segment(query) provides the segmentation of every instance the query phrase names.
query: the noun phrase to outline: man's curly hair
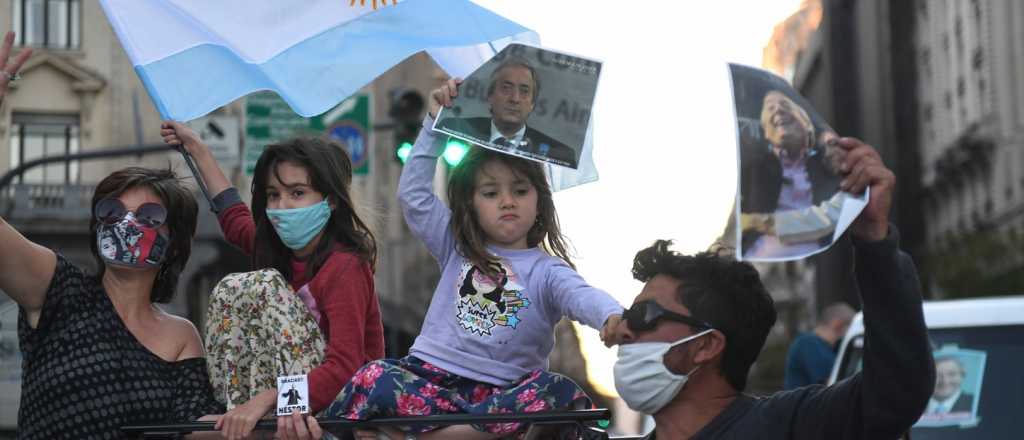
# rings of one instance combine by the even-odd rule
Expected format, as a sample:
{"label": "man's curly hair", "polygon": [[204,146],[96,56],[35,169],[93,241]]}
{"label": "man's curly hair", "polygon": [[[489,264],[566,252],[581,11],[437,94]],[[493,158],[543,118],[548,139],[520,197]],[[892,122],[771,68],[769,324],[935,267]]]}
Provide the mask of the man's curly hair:
{"label": "man's curly hair", "polygon": [[746,385],[748,372],[764,345],[767,336],[777,317],[772,298],[762,283],[758,272],[751,264],[734,260],[715,252],[702,252],[695,255],[685,255],[669,249],[671,240],[657,240],[653,245],[638,252],[635,257],[632,271],[634,278],[645,283],[657,275],[666,275],[682,281],[675,298],[690,311],[694,318],[707,322],[726,336],[726,344],[721,364],[721,370],[727,381],[738,391],[743,391]]}

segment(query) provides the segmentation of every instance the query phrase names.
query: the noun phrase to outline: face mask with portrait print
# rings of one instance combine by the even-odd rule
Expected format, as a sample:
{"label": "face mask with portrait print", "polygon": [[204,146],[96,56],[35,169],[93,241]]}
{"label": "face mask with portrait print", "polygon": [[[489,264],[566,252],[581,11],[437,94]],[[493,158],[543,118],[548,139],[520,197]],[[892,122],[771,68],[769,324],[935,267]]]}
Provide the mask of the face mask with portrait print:
{"label": "face mask with portrait print", "polygon": [[141,268],[158,267],[164,262],[170,241],[168,236],[155,228],[144,225],[137,222],[134,214],[129,212],[119,221],[113,224],[100,223],[97,229],[96,237],[98,250],[101,257],[107,263],[120,266]]}

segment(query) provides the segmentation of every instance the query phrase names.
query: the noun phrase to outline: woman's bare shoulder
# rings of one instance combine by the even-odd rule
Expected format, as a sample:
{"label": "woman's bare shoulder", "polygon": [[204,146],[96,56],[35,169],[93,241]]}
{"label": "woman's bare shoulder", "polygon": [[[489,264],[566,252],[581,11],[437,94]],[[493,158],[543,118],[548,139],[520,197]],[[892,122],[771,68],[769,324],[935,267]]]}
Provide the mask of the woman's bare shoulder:
{"label": "woman's bare shoulder", "polygon": [[197,329],[192,322],[185,318],[161,311],[159,317],[161,324],[161,333],[167,336],[172,343],[179,348],[179,354],[175,360],[180,360],[197,357],[202,357],[205,355],[201,339]]}

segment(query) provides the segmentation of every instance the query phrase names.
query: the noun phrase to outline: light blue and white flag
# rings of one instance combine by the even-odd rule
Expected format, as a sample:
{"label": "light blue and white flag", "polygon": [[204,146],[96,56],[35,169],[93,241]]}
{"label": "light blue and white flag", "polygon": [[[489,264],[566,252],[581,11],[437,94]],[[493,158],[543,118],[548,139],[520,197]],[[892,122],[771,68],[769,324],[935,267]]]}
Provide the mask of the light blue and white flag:
{"label": "light blue and white flag", "polygon": [[138,74],[164,119],[191,120],[258,89],[276,91],[299,115],[312,116],[328,110],[407,57],[425,49],[451,76],[465,76],[513,40],[539,44],[537,33],[466,0],[408,0],[366,4],[365,0],[101,0],[104,10]]}

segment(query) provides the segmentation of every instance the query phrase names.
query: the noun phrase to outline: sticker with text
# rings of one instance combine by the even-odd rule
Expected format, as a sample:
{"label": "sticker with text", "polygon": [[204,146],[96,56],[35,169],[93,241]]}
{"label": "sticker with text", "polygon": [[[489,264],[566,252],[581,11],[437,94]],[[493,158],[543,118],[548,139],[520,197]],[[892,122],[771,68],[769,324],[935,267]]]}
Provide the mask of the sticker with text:
{"label": "sticker with text", "polygon": [[278,393],[277,402],[277,416],[290,415],[296,410],[300,413],[305,414],[310,412],[307,375],[294,375],[292,376],[281,376],[277,378],[277,387]]}

